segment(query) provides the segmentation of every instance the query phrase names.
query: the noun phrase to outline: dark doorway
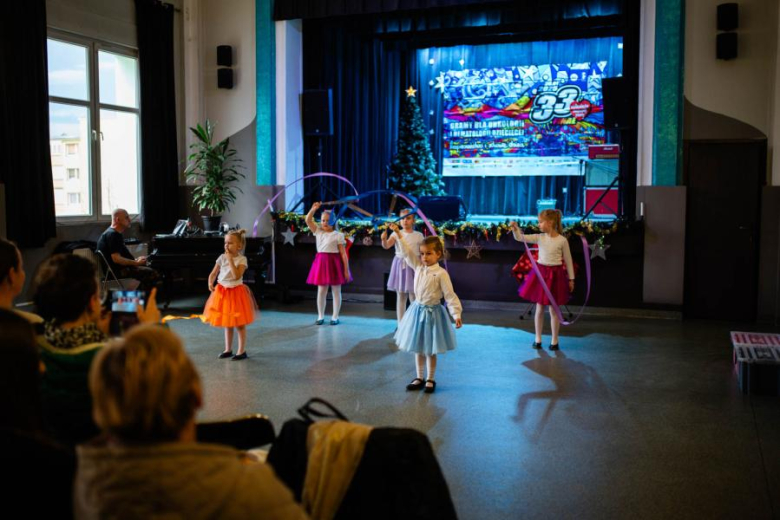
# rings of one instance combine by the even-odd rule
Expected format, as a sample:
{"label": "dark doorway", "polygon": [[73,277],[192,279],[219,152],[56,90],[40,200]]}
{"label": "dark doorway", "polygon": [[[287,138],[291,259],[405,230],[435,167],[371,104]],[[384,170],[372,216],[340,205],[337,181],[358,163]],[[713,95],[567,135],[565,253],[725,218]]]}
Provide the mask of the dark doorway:
{"label": "dark doorway", "polygon": [[744,141],[686,141],[684,147],[684,176],[687,189],[686,255],[685,262],[684,317],[691,318],[743,321],[754,321],[756,317],[758,266],[758,247],[760,208],[760,190],[766,179],[766,140]]}

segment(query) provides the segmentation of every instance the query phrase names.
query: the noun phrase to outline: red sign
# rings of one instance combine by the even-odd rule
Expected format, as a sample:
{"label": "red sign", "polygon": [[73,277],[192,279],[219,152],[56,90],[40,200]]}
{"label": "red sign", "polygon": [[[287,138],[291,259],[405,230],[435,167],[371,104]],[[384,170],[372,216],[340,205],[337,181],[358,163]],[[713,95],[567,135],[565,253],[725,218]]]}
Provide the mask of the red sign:
{"label": "red sign", "polygon": [[606,144],[604,145],[592,145],[588,147],[588,153],[589,159],[615,159],[620,157],[620,145]]}

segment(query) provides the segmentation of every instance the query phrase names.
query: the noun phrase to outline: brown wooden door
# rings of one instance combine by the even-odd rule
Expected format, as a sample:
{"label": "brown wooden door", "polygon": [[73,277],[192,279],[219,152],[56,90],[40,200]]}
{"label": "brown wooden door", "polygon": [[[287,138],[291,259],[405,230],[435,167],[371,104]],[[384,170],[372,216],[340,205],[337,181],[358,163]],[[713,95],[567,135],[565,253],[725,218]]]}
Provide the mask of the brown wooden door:
{"label": "brown wooden door", "polygon": [[756,317],[758,266],[758,248],[760,205],[760,191],[766,177],[766,140],[717,142],[709,141],[686,141],[684,149],[684,179],[687,186],[687,205],[684,310],[684,317],[738,321],[754,321]]}

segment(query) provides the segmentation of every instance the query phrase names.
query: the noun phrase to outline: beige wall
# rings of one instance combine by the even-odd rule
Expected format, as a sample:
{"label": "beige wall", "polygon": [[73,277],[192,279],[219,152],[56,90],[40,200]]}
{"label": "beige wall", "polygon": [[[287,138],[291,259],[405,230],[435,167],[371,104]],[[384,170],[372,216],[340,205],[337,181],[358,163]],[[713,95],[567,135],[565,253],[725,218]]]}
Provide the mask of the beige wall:
{"label": "beige wall", "polygon": [[[201,46],[204,107],[204,116],[217,123],[215,138],[220,140],[233,135],[252,124],[256,114],[255,39],[255,0],[201,0],[201,13],[203,18]],[[233,63],[234,85],[233,89],[217,89],[216,47],[220,45],[230,45],[233,49]]]}
{"label": "beige wall", "polygon": [[[723,0],[686,0],[685,53],[685,85],[684,90],[686,98],[697,107],[728,116],[753,126],[769,137],[770,158],[777,142],[778,122],[778,110],[777,103],[779,87],[777,65],[778,59],[778,0],[743,0],[739,2],[739,57],[730,61],[717,60],[715,54],[716,30],[716,8]],[[773,184],[780,184],[780,168],[774,167]]]}

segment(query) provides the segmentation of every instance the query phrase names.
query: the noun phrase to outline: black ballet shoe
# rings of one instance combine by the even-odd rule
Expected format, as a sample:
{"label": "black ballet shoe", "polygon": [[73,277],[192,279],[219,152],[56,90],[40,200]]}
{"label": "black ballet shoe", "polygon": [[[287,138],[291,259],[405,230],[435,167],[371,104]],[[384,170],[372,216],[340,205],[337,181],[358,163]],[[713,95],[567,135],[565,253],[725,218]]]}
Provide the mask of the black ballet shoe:
{"label": "black ballet shoe", "polygon": [[330,321],[330,325],[333,326],[338,325],[340,324],[340,320],[337,318],[335,319],[331,319]]}
{"label": "black ballet shoe", "polygon": [[228,358],[233,356],[233,355],[232,351],[228,351],[221,353],[218,357],[219,359],[223,359]]}
{"label": "black ballet shoe", "polygon": [[324,319],[319,319],[315,321],[315,325],[323,325],[324,321]]}
{"label": "black ballet shoe", "polygon": [[406,386],[406,390],[411,391],[415,391],[420,390],[424,387],[425,383],[423,379],[419,378],[415,378]]}
{"label": "black ballet shoe", "polygon": [[248,357],[246,353],[244,352],[245,353],[238,354],[232,357],[232,361],[244,360],[245,359]]}
{"label": "black ballet shoe", "polygon": [[[436,386],[436,382],[437,381],[428,379],[427,381],[426,379],[426,384],[424,389],[424,393],[426,393],[430,394],[434,393]],[[431,383],[431,386],[428,386],[428,383]]]}
{"label": "black ballet shoe", "polygon": [[555,351],[559,350],[559,345],[557,344],[552,344],[549,346],[549,350],[551,351]]}
{"label": "black ballet shoe", "polygon": [[540,342],[535,342],[531,344],[534,349],[541,349],[542,347],[542,343]]}

